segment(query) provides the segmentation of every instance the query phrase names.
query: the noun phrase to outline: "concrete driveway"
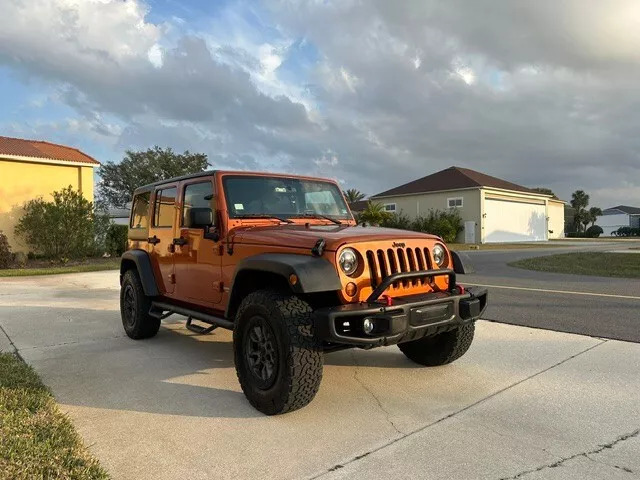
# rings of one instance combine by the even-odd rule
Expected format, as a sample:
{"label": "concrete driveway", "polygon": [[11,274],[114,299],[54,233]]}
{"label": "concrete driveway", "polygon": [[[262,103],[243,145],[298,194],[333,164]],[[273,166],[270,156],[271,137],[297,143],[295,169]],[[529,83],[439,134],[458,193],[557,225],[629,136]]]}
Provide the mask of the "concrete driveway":
{"label": "concrete driveway", "polygon": [[468,354],[451,366],[429,369],[416,367],[394,347],[368,351],[344,351],[327,356],[323,383],[315,402],[300,411],[277,417],[265,417],[250,407],[241,392],[233,368],[230,332],[217,331],[207,336],[194,336],[179,323],[166,323],[156,338],[137,342],[124,337],[119,318],[117,272],[93,273],[0,280],[0,327],[9,336],[0,341],[0,348],[15,348],[41,374],[88,444],[115,478],[129,479],[282,478],[431,478],[435,479],[564,478],[639,478],[640,466],[640,344],[629,343],[479,321],[476,340]]}

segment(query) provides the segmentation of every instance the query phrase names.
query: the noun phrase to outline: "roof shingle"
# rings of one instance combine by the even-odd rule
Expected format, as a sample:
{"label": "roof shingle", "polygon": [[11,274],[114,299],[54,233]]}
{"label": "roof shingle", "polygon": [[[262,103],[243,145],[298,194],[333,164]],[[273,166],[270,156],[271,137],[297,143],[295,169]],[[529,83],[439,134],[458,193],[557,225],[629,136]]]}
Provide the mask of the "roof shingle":
{"label": "roof shingle", "polygon": [[375,197],[414,194],[429,192],[440,191],[453,190],[476,187],[490,187],[527,193],[538,193],[528,188],[469,169],[453,166],[446,169],[372,196]]}
{"label": "roof shingle", "polygon": [[630,215],[640,215],[640,208],[636,207],[626,206],[621,205],[614,207],[608,208],[604,210],[605,213],[609,211],[616,210],[623,212]]}
{"label": "roof shingle", "polygon": [[31,140],[0,136],[0,156],[4,155],[8,155],[30,157],[44,159],[53,159],[63,161],[84,163],[92,165],[99,165],[98,161],[75,148],[52,143],[44,141]]}

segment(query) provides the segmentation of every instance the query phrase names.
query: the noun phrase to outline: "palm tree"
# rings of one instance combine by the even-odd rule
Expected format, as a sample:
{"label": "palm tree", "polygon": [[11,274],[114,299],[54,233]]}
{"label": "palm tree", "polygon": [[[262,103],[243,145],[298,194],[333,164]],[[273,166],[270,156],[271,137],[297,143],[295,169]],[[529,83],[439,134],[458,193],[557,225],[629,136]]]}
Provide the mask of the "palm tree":
{"label": "palm tree", "polygon": [[602,216],[603,214],[602,210],[598,207],[591,207],[589,210],[589,218],[591,222],[592,226],[594,226],[596,222],[598,217]]}
{"label": "palm tree", "polygon": [[586,207],[588,206],[589,202],[589,195],[582,190],[576,190],[572,195],[571,205],[575,211],[574,224],[578,232],[581,231],[581,224],[587,225],[590,221],[589,212],[586,211]]}
{"label": "palm tree", "polygon": [[348,203],[351,204],[364,199],[366,195],[356,189],[349,189],[344,192]]}
{"label": "palm tree", "polygon": [[376,203],[370,202],[367,206],[365,210],[360,214],[359,219],[360,222],[368,223],[372,225],[380,225],[386,220],[390,219],[392,215],[386,211],[384,205],[380,203]]}

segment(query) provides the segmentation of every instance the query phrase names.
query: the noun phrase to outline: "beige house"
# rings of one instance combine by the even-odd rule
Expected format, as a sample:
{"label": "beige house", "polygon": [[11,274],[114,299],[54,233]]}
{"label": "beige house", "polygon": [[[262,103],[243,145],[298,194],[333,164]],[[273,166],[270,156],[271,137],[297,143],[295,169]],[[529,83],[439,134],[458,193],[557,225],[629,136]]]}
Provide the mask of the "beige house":
{"label": "beige house", "polygon": [[456,241],[467,243],[489,243],[531,241],[543,241],[553,238],[564,238],[564,202],[555,199],[549,195],[541,194],[525,187],[472,170],[458,167],[451,167],[444,170],[397,187],[373,196],[372,201],[382,203],[389,212],[401,212],[412,218],[426,214],[431,210],[457,209],[464,221],[464,231]]}

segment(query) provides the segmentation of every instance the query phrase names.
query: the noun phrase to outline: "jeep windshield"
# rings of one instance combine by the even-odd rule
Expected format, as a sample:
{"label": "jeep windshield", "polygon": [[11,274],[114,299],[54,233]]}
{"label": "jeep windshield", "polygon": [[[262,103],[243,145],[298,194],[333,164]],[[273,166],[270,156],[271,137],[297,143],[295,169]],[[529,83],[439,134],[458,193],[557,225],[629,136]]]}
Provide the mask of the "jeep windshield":
{"label": "jeep windshield", "polygon": [[223,181],[226,200],[230,218],[280,218],[284,219],[297,218],[312,218],[329,220],[336,223],[342,220],[353,220],[339,188],[334,183],[318,180],[310,180],[290,177],[248,176],[224,176]]}

